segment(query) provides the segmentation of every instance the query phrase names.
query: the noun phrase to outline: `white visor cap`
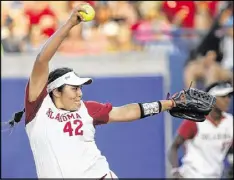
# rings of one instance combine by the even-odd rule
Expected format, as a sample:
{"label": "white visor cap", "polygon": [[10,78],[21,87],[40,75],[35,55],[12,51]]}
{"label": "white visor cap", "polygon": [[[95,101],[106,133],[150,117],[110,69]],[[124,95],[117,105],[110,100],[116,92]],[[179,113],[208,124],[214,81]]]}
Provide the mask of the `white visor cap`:
{"label": "white visor cap", "polygon": [[221,83],[217,85],[209,90],[209,94],[213,95],[214,96],[225,96],[229,94],[233,94],[233,88],[231,84],[229,83]]}
{"label": "white visor cap", "polygon": [[67,85],[79,86],[82,85],[87,85],[92,83],[92,79],[90,78],[82,78],[76,75],[76,73],[72,71],[73,72],[69,72],[58,78],[52,82],[47,85],[47,92],[49,93],[55,89],[61,86],[66,84]]}

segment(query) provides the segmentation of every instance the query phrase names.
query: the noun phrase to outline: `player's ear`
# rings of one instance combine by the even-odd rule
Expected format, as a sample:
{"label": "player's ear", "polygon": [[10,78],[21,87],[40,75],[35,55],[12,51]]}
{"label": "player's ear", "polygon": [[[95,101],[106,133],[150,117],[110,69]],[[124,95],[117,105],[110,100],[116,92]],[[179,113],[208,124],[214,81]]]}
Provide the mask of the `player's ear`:
{"label": "player's ear", "polygon": [[58,90],[57,88],[52,91],[52,92],[54,96],[58,98],[61,97],[61,92],[59,91]]}

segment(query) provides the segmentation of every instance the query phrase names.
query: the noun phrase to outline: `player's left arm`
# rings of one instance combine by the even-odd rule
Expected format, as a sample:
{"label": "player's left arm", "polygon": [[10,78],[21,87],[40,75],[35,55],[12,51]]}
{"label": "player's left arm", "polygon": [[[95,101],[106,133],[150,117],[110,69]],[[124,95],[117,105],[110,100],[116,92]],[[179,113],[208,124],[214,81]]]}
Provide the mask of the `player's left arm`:
{"label": "player's left arm", "polygon": [[113,107],[111,111],[109,113],[109,123],[112,122],[128,122],[140,119],[153,115],[159,114],[159,113],[170,109],[175,106],[175,104],[173,100],[162,100],[160,101],[148,103],[136,103],[128,104],[123,106],[117,107]]}
{"label": "player's left arm", "polygon": [[95,101],[88,101],[84,102],[89,114],[93,119],[94,121],[94,125],[107,124],[105,123],[116,122],[128,122],[140,119],[151,115],[155,115],[159,113],[170,109],[175,106],[175,104],[173,100],[163,100],[159,101],[150,103],[136,103],[128,104],[118,107],[112,107],[112,104],[108,103],[103,104]]}

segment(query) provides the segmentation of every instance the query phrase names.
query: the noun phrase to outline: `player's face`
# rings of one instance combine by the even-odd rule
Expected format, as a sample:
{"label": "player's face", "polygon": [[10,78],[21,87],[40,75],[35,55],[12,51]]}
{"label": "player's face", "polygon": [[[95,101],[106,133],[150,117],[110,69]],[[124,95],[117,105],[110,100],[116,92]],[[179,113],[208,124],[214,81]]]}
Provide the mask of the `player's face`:
{"label": "player's face", "polygon": [[77,86],[65,85],[65,87],[63,89],[61,96],[61,101],[63,105],[65,110],[71,111],[75,111],[80,107],[81,103],[80,103],[82,96],[82,90],[81,92],[82,87],[81,86]]}
{"label": "player's face", "polygon": [[216,107],[222,111],[226,112],[227,111],[228,111],[231,99],[231,95],[228,95],[224,96],[216,97]]}

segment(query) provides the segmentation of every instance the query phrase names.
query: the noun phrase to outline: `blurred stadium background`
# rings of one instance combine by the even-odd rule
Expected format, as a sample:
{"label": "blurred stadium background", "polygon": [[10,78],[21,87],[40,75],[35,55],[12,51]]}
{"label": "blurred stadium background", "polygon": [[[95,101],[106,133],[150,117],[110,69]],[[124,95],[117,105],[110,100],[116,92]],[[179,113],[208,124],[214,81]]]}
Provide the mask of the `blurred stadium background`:
{"label": "blurred stadium background", "polygon": [[[92,86],[84,88],[84,99],[105,102],[112,102],[114,106],[132,102],[148,102],[166,98],[167,92],[173,93],[187,87],[189,77],[189,81],[193,80],[196,87],[202,88],[208,83],[218,80],[228,80],[233,74],[233,11],[232,2],[224,1],[113,1],[88,1],[96,9],[96,17],[94,21],[74,27],[59,49],[51,64],[51,69],[63,66],[73,67],[81,76],[92,76],[95,80]],[[24,94],[25,86],[37,53],[43,44],[67,18],[76,1],[1,1],[1,63],[2,67],[1,116],[2,121],[10,120],[12,113],[24,107]],[[113,124],[97,127],[97,143],[103,153],[107,158],[113,171],[121,178],[162,178],[169,177],[170,167],[167,160],[167,150],[181,121],[165,113],[144,120],[132,123]],[[2,163],[1,168],[2,178],[36,178],[36,173],[32,154],[24,128],[24,124],[20,123],[10,136],[6,133],[2,134]],[[205,75],[208,71],[212,74],[226,74],[211,79]],[[204,69],[199,62],[208,61]],[[191,67],[196,70],[201,69],[195,76]],[[227,170],[231,165],[226,162]],[[231,105],[230,112],[234,113]]]}

